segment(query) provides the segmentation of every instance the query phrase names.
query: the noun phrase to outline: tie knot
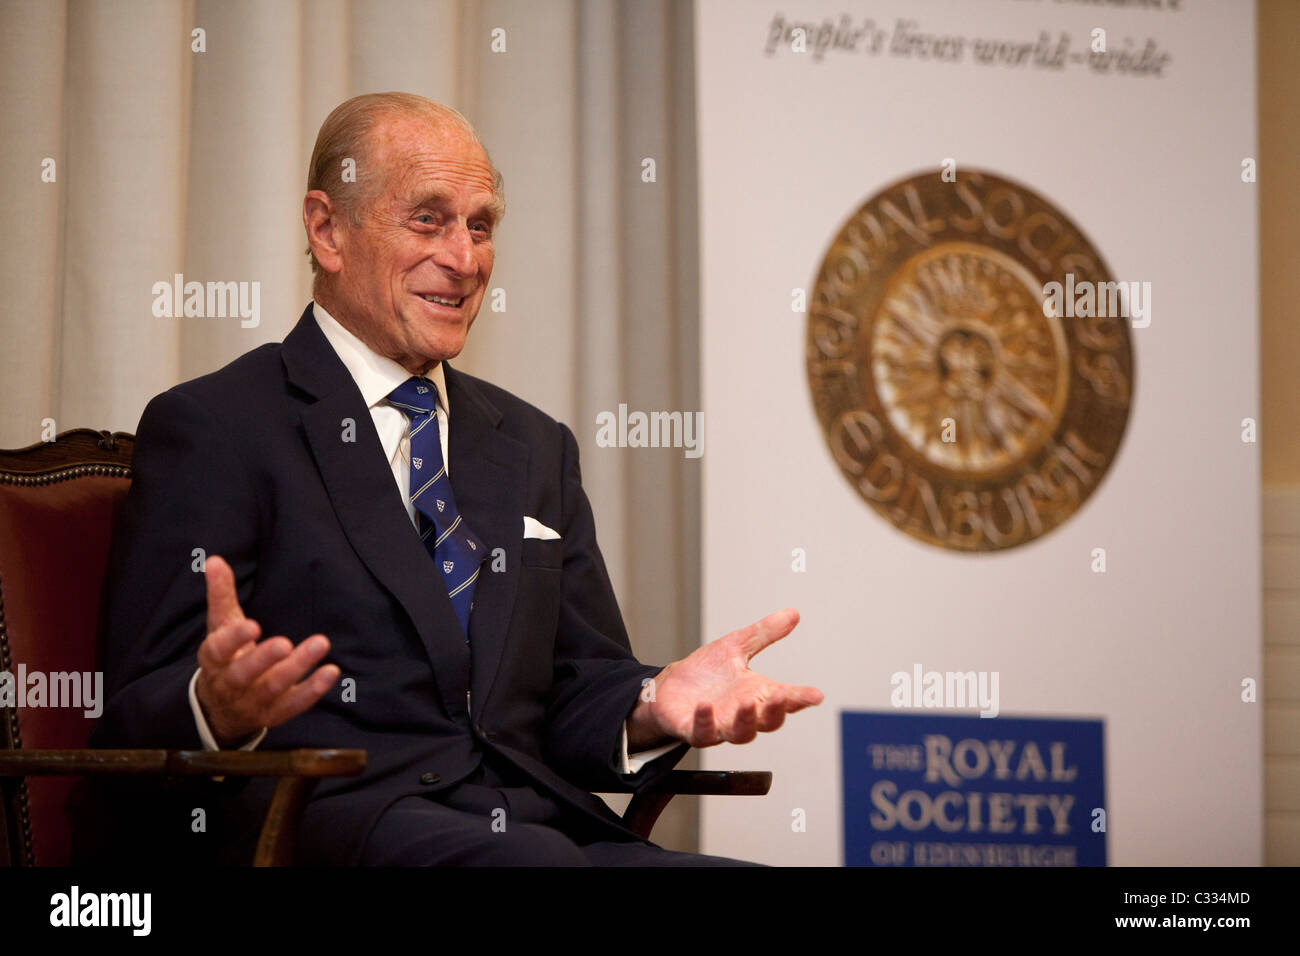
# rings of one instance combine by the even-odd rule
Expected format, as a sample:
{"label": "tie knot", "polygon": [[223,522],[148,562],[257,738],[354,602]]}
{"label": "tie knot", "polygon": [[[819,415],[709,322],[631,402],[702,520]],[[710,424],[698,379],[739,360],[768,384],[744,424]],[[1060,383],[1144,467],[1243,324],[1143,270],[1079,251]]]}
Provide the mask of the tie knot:
{"label": "tie knot", "polygon": [[436,386],[429,379],[422,377],[412,377],[392,391],[388,397],[389,402],[410,415],[428,415],[434,410],[437,398]]}

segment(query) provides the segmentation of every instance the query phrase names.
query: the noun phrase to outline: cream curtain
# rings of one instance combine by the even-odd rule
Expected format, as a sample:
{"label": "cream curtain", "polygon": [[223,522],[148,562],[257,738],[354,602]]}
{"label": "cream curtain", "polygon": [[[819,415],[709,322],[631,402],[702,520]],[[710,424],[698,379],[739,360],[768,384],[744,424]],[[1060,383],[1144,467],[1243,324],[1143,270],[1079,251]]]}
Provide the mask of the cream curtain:
{"label": "cream curtain", "polygon": [[[585,481],[630,633],[641,659],[666,662],[698,644],[698,468],[678,450],[597,448],[595,418],[602,409],[698,410],[698,376],[692,15],[686,0],[372,0],[8,0],[0,5],[0,176],[11,237],[1,261],[0,447],[17,447],[41,440],[43,423],[133,431],[149,397],[287,333],[311,295],[300,212],[307,162],[318,125],[337,102],[364,91],[409,90],[454,105],[471,118],[505,176],[509,210],[499,237],[492,286],[505,291],[505,311],[482,310],[458,366],[511,390],[569,424],[581,443]],[[260,282],[260,323],[246,329],[238,318],[157,318],[152,287],[180,273],[188,280]],[[693,849],[695,822],[690,800],[666,813],[655,837],[669,847]],[[655,181],[642,180],[645,159],[654,159]]]}

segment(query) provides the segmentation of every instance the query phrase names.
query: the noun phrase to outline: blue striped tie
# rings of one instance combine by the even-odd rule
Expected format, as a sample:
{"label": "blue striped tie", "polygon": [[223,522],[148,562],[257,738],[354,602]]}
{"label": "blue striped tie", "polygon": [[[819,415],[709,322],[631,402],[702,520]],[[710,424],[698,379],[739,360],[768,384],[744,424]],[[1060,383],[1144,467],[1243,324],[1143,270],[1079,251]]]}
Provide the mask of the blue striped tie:
{"label": "blue striped tie", "polygon": [[468,642],[468,624],[476,581],[482,560],[486,557],[485,548],[461,518],[456,507],[449,478],[442,456],[438,422],[435,410],[437,392],[434,383],[423,377],[412,377],[389,394],[388,401],[407,415],[409,423],[410,465],[409,497],[415,508],[420,536],[442,573],[454,610]]}

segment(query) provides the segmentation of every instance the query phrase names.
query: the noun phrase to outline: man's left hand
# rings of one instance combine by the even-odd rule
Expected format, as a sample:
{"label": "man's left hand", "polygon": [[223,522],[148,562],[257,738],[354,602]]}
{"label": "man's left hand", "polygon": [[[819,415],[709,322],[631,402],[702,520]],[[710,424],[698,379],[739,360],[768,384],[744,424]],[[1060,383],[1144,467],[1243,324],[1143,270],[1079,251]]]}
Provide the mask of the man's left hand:
{"label": "man's left hand", "polygon": [[740,744],[753,740],[757,733],[774,731],[782,725],[786,715],[821,703],[825,697],[816,687],[781,684],[751,670],[748,663],[757,653],[788,634],[799,621],[798,611],[786,608],[697,649],[687,657],[668,665],[655,677],[653,689],[647,686],[629,720],[629,752],[651,748],[671,737],[699,748],[726,742]]}

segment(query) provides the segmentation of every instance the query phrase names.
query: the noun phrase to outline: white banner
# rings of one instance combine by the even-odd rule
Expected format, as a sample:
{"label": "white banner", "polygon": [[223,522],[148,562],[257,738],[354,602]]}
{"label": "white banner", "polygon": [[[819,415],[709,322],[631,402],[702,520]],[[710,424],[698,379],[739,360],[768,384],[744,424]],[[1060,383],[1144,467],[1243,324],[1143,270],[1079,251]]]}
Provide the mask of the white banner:
{"label": "white banner", "polygon": [[[890,709],[897,672],[997,674],[998,714],[1104,719],[1108,860],[1115,865],[1259,864],[1261,857],[1260,579],[1258,417],[1255,44],[1253,4],[1192,2],[1100,4],[1075,0],[896,0],[814,3],[699,0],[696,27],[701,202],[703,398],[710,436],[704,478],[704,634],[714,638],[783,605],[800,609],[801,626],[754,661],[755,668],[781,680],[821,687],[827,702],[747,746],[708,749],[706,767],[775,771],[768,797],[703,800],[701,850],[777,864],[835,865],[844,861],[839,713]],[[904,532],[855,485],[853,469],[866,470],[874,424],[828,436],[810,385],[808,320],[831,245],[864,204],[903,180],[926,176],[978,194],[976,170],[1016,185],[1016,197],[981,195],[963,213],[977,232],[1009,231],[1035,196],[1073,224],[1142,314],[1121,318],[1131,347],[1128,373],[1105,354],[1079,351],[1100,333],[1065,311],[1081,303],[1063,290],[1047,326],[1072,330],[1065,339],[1035,338],[1061,375],[1127,383],[1126,425],[1106,465],[1075,449],[1084,497],[1056,528],[1024,531],[1022,543],[962,551],[952,498],[927,502],[924,482],[893,504],[948,532],[947,546]],[[858,224],[862,248],[901,248],[960,206],[937,207],[933,185]],[[898,397],[916,384],[884,344],[859,366],[884,428],[905,432],[909,413]],[[945,446],[918,441],[899,456],[910,472],[944,476],[963,463],[997,471],[997,453],[971,445],[947,462]],[[991,266],[1028,280],[1055,236],[1027,225]],[[972,361],[977,385],[981,350],[1005,347],[969,337],[952,342],[951,362]],[[1028,481],[1009,500],[1031,524],[1042,482]],[[1058,254],[1054,264],[1085,281],[1083,260]],[[892,274],[877,267],[874,282],[901,281],[902,253]],[[895,314],[894,337],[908,341],[907,320]]]}

